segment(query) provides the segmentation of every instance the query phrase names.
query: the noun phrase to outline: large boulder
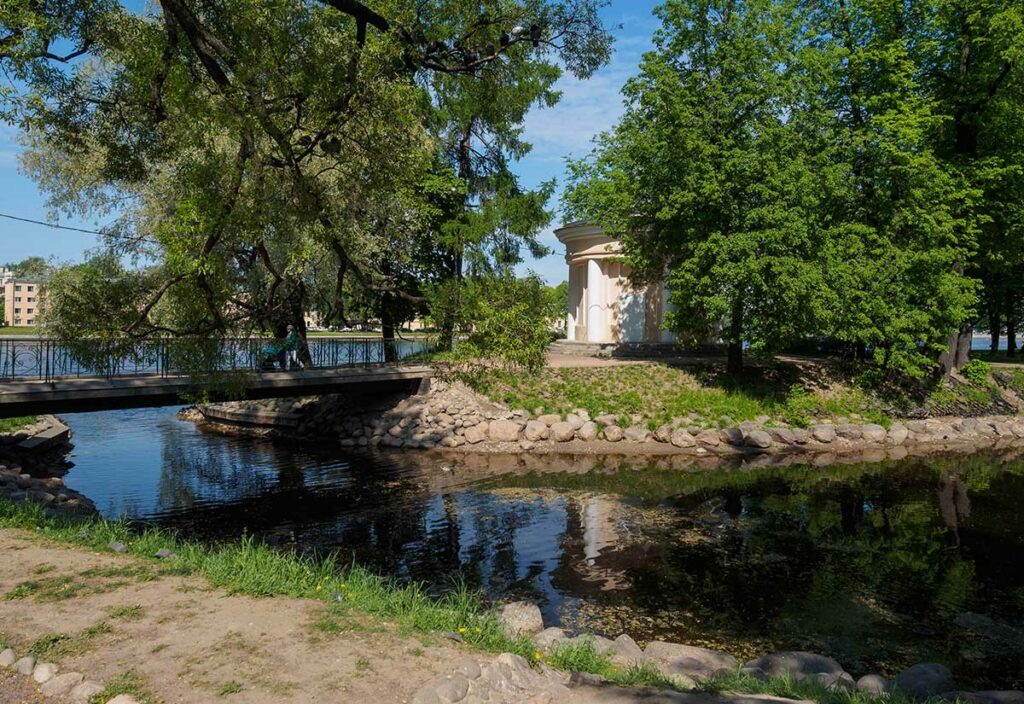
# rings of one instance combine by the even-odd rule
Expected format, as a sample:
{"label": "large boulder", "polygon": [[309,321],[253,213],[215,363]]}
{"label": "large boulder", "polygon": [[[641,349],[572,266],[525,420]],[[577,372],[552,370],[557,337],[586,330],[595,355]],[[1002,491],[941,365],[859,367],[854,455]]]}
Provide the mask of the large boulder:
{"label": "large boulder", "polygon": [[951,701],[957,701],[968,704],[1024,704],[1024,691],[1004,690],[992,690],[988,691],[966,692],[957,691],[950,693],[944,693],[941,698]]}
{"label": "large boulder", "polygon": [[643,654],[667,676],[681,676],[696,680],[705,680],[720,674],[729,674],[735,672],[738,666],[737,660],[727,653],[686,645],[657,641],[648,644]]}
{"label": "large boulder", "polygon": [[555,627],[551,627],[545,629],[533,636],[532,641],[540,651],[546,651],[561,642],[565,641],[567,637],[563,629]]}
{"label": "large boulder", "polygon": [[951,672],[946,666],[938,663],[924,663],[915,665],[897,675],[894,685],[895,689],[909,696],[922,699],[952,691],[956,689]]}
{"label": "large boulder", "polygon": [[496,420],[489,423],[488,430],[489,439],[496,442],[516,442],[519,438],[519,424],[508,420]]}
{"label": "large boulder", "polygon": [[877,674],[866,674],[856,681],[856,690],[878,697],[886,695],[892,690],[892,681],[889,679]]}
{"label": "large boulder", "polygon": [[708,429],[702,431],[697,434],[696,439],[700,444],[712,447],[718,446],[721,442],[718,430]]}
{"label": "large boulder", "polygon": [[779,651],[747,662],[743,667],[761,669],[768,677],[786,677],[791,680],[798,681],[809,677],[816,678],[818,674],[839,675],[844,673],[842,666],[832,658],[809,652],[801,651]]}
{"label": "large boulder", "polygon": [[544,630],[543,619],[539,607],[535,604],[525,601],[518,601],[501,606],[498,611],[498,619],[506,633],[512,637],[520,635],[531,635],[539,633]]}
{"label": "large boulder", "polygon": [[771,435],[767,432],[763,430],[751,430],[745,434],[744,440],[744,444],[748,447],[756,449],[767,449],[771,447],[773,442]]}
{"label": "large boulder", "polygon": [[548,426],[551,426],[563,420],[559,414],[546,414],[538,417],[537,420],[543,423]]}
{"label": "large boulder", "polygon": [[894,423],[889,429],[886,440],[888,444],[899,446],[906,442],[909,434],[908,428],[904,425],[899,423]]}
{"label": "large boulder", "polygon": [[487,439],[488,423],[482,423],[465,429],[463,436],[466,442],[470,444],[476,444]]}
{"label": "large boulder", "polygon": [[598,425],[592,421],[585,421],[581,427],[576,432],[578,439],[589,442],[595,440],[598,435]]}

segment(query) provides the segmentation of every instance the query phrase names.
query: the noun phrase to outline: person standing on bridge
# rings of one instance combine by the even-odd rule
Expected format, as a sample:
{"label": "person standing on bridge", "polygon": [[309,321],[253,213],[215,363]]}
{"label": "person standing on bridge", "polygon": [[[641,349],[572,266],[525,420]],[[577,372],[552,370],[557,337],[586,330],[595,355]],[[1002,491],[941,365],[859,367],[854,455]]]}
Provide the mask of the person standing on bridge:
{"label": "person standing on bridge", "polygon": [[287,327],[287,335],[283,344],[286,360],[284,365],[286,370],[292,369],[293,365],[301,370],[305,368],[298,356],[298,351],[300,336],[294,326],[289,324]]}

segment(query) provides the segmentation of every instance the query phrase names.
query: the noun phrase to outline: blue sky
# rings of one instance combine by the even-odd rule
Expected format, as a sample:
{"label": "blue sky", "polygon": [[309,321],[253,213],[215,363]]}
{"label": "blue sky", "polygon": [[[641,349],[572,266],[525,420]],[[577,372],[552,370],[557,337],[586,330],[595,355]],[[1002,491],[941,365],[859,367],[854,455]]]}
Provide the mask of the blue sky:
{"label": "blue sky", "polygon": [[[622,112],[620,90],[624,82],[635,73],[641,56],[649,47],[657,22],[651,13],[659,0],[614,0],[603,12],[608,24],[615,27],[616,44],[612,61],[588,80],[580,81],[568,75],[562,78],[558,87],[564,95],[555,108],[533,109],[525,122],[525,139],[534,146],[532,153],[518,163],[516,168],[525,186],[532,187],[554,177],[562,186],[566,157],[585,155],[595,134],[611,127]],[[0,262],[16,261],[35,255],[62,262],[79,262],[88,248],[96,246],[95,238],[87,234],[63,231],[0,218]],[[0,213],[38,220],[48,219],[44,198],[30,179],[19,173],[17,134],[13,128],[0,122]],[[525,263],[521,270],[533,270],[553,284],[566,279],[563,251],[551,231],[562,221],[557,214],[555,222],[542,236],[542,241],[555,250],[555,254]],[[60,224],[95,229],[104,223],[64,218]],[[557,208],[558,196],[551,203]]]}

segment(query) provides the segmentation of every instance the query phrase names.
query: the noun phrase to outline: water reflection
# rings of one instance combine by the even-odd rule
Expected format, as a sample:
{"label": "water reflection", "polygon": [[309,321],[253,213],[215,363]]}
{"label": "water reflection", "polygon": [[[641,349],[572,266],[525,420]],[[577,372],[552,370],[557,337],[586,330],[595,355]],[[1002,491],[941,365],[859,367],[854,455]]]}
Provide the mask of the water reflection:
{"label": "water reflection", "polygon": [[889,672],[912,661],[937,660],[951,664],[965,686],[1024,687],[1024,513],[1024,461],[995,455],[826,467],[752,468],[692,472],[550,457],[486,457],[457,462],[422,456],[342,456],[335,451],[205,435],[158,409],[87,414],[67,418],[76,431],[77,465],[68,476],[69,485],[92,497],[105,513],[155,521],[202,540],[232,540],[244,532],[305,552],[337,551],[385,573],[445,589],[457,578],[495,598],[521,596],[541,602],[547,620],[616,636],[619,632],[721,646],[741,655],[776,646],[831,652],[855,674],[877,669]]}

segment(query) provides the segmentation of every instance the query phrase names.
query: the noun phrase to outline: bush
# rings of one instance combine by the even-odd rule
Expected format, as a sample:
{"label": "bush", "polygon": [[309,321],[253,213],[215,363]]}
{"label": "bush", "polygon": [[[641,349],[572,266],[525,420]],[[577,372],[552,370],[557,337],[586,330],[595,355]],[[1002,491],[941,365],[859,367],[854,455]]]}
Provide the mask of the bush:
{"label": "bush", "polygon": [[970,361],[962,367],[960,371],[962,376],[973,384],[980,386],[984,386],[988,385],[988,381],[992,368],[989,363],[981,360],[976,359]]}

